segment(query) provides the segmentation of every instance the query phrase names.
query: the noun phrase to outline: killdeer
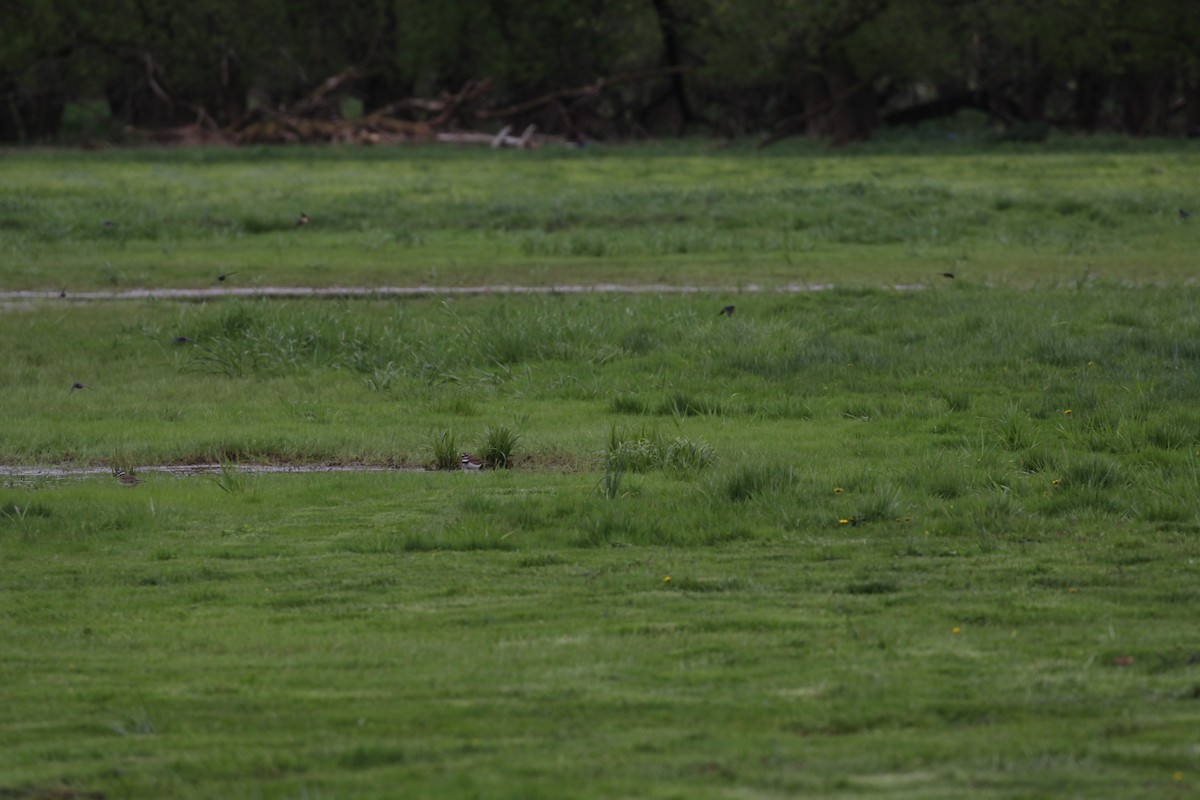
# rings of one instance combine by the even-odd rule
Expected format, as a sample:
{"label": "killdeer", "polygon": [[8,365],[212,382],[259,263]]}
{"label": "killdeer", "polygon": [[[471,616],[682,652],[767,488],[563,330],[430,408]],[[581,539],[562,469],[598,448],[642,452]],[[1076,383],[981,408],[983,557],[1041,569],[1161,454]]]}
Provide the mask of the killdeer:
{"label": "killdeer", "polygon": [[69,394],[74,392],[76,390],[81,390],[89,387],[80,382],[76,381],[72,385],[69,390]]}
{"label": "killdeer", "polygon": [[720,310],[719,315],[722,314],[728,318],[732,317],[735,310],[735,305],[727,305]]}
{"label": "killdeer", "polygon": [[308,224],[310,220],[309,216],[307,214],[302,212],[299,216],[296,223],[297,227],[303,226]]}
{"label": "killdeer", "polygon": [[131,486],[141,484],[143,481],[137,478],[133,475],[122,470],[115,473],[115,476],[122,485]]}
{"label": "killdeer", "polygon": [[217,278],[217,282],[224,282],[227,278],[238,273],[234,272],[230,272],[228,273],[220,274]]}
{"label": "killdeer", "polygon": [[477,471],[484,469],[484,463],[479,459],[470,455],[469,453],[463,453],[460,460],[462,470]]}

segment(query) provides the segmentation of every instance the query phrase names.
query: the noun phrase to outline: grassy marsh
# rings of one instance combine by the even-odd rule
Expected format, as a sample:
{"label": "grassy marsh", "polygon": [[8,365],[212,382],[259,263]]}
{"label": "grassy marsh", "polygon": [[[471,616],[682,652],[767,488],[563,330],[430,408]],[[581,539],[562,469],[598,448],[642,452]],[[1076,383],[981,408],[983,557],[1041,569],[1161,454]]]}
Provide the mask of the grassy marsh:
{"label": "grassy marsh", "polygon": [[[482,152],[430,147],[375,150],[316,148],[79,153],[7,151],[0,160],[0,250],[5,258],[5,288],[79,291],[98,288],[210,286],[226,272],[237,285],[409,285],[416,284],[656,282],[714,285],[809,283],[867,286],[929,282],[948,269],[976,281],[1038,284],[1076,281],[1085,275],[1144,282],[1191,278],[1200,231],[1178,218],[1178,209],[1198,209],[1194,180],[1199,156],[1190,143],[1064,140],[1050,145],[943,144],[932,152],[874,145],[832,153],[818,145],[790,141],[767,151],[688,144],[599,147],[583,151]],[[312,218],[307,226],[296,225],[301,211]]]}
{"label": "grassy marsh", "polygon": [[[843,289],[802,294],[468,297],[346,301],[13,304],[0,311],[0,463],[131,469],[152,464],[220,462],[208,480],[141,471],[134,487],[110,477],[5,478],[0,489],[0,707],[0,797],[63,797],[886,797],[1191,796],[1200,774],[1200,642],[1195,635],[1200,524],[1200,291],[1190,284],[1196,232],[1174,209],[1189,204],[1192,150],[1138,143],[1069,151],[949,147],[937,157],[882,146],[840,157],[809,149],[714,155],[690,146],[576,153],[293,150],[4,155],[0,171],[17,189],[0,197],[5,288],[199,284],[221,271],[266,283],[545,282],[565,280],[838,282]],[[453,466],[460,451],[488,453],[512,470],[255,475],[238,469],[249,462]],[[928,288],[904,293],[872,287],[920,280]]]}
{"label": "grassy marsh", "polygon": [[[519,468],[598,471],[617,453],[631,473],[659,469],[696,482],[747,461],[781,466],[799,486],[859,484],[858,498],[881,492],[893,500],[840,515],[850,520],[921,513],[925,523],[970,528],[976,514],[1006,522],[1088,515],[1191,523],[1198,509],[1193,486],[1200,452],[1200,418],[1192,400],[1200,391],[1200,320],[1193,291],[1107,287],[1034,293],[957,284],[924,292],[841,291],[789,297],[741,296],[733,319],[715,314],[727,297],[526,297],[334,303],[223,302],[205,305],[43,306],[0,315],[5,349],[0,387],[9,422],[0,427],[0,454],[10,464],[113,465],[214,462],[345,463],[408,466],[454,465],[456,450],[471,450]],[[805,514],[795,524],[817,524],[819,517]]]}

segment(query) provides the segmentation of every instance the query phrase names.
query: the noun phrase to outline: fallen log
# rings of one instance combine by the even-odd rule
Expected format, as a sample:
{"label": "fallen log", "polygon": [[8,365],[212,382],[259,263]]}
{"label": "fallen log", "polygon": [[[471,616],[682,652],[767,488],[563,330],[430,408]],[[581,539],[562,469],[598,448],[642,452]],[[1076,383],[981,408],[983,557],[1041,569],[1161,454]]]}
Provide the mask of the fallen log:
{"label": "fallen log", "polygon": [[286,116],[297,117],[302,117],[320,108],[329,96],[359,77],[360,73],[356,66],[351,65],[339,73],[328,78],[306,96],[294,104],[284,112]]}
{"label": "fallen log", "polygon": [[436,141],[445,143],[458,144],[472,144],[489,145],[493,148],[506,147],[529,149],[541,146],[546,137],[535,137],[536,126],[529,124],[520,136],[509,135],[512,126],[506,126],[497,134],[493,134],[470,132],[445,132],[436,134]]}
{"label": "fallen log", "polygon": [[[524,117],[550,106],[558,107],[574,142],[582,137],[573,128],[568,113],[569,107],[589,101],[619,85],[680,73],[684,67],[667,67],[601,78],[583,86],[554,90],[524,101],[497,108],[485,108],[493,86],[492,79],[469,80],[455,93],[443,92],[435,98],[400,98],[355,120],[343,120],[329,113],[334,97],[365,75],[360,66],[352,65],[327,78],[294,104],[280,110],[258,105],[220,131],[207,113],[197,119],[227,141],[245,144],[323,142],[373,144],[435,141],[456,144],[480,144],[495,147],[533,148],[562,138],[540,135],[532,124],[516,137],[510,124],[496,135],[477,131],[492,121]],[[196,130],[149,132],[149,137],[166,141],[197,138]],[[333,119],[318,118],[322,111]],[[401,119],[401,114],[419,119]]]}

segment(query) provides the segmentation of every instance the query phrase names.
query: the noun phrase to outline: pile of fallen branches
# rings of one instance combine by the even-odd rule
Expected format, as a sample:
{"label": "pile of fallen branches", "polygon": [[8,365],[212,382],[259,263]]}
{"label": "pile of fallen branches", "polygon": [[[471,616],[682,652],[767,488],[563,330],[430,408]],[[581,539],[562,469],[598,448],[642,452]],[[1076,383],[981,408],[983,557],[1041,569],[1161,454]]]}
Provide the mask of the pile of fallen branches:
{"label": "pile of fallen branches", "polygon": [[[582,141],[572,122],[579,108],[593,103],[614,86],[657,78],[679,71],[675,69],[658,69],[603,78],[584,86],[555,90],[521,102],[496,107],[490,79],[468,81],[457,93],[444,92],[433,98],[411,97],[397,100],[354,119],[341,118],[337,103],[364,74],[354,65],[322,82],[307,95],[284,109],[256,108],[225,128],[218,126],[211,116],[201,110],[194,125],[148,132],[150,141],[166,144],[206,144],[223,142],[233,144],[347,143],[358,144],[395,144],[415,142],[438,142],[531,148],[550,142]],[[550,112],[566,132],[566,136],[550,136],[539,133],[534,125],[526,124],[518,134],[510,123],[494,134],[482,132],[500,122],[525,119]]]}

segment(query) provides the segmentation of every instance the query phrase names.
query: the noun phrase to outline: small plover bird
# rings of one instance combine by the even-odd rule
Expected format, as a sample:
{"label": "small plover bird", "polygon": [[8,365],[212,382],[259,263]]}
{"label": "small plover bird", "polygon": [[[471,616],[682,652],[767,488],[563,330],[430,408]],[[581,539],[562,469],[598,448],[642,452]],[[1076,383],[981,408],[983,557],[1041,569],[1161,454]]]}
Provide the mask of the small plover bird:
{"label": "small plover bird", "polygon": [[80,382],[76,381],[72,385],[69,390],[69,394],[72,393],[76,390],[80,390],[88,388],[86,385]]}
{"label": "small plover bird", "polygon": [[302,212],[299,216],[296,223],[296,227],[304,226],[308,224],[310,220],[309,215]]}
{"label": "small plover bird", "polygon": [[230,272],[219,275],[217,279],[218,282],[224,282],[228,278],[233,275],[238,274],[235,272]]}
{"label": "small plover bird", "polygon": [[122,470],[115,473],[115,476],[122,485],[131,486],[137,485],[144,482],[131,474]]}
{"label": "small plover bird", "polygon": [[719,315],[723,315],[722,314],[728,318],[732,317],[735,310],[735,305],[727,305],[720,310]]}
{"label": "small plover bird", "polygon": [[482,470],[484,466],[483,462],[479,459],[470,455],[469,453],[463,453],[460,460],[462,470],[475,471]]}

